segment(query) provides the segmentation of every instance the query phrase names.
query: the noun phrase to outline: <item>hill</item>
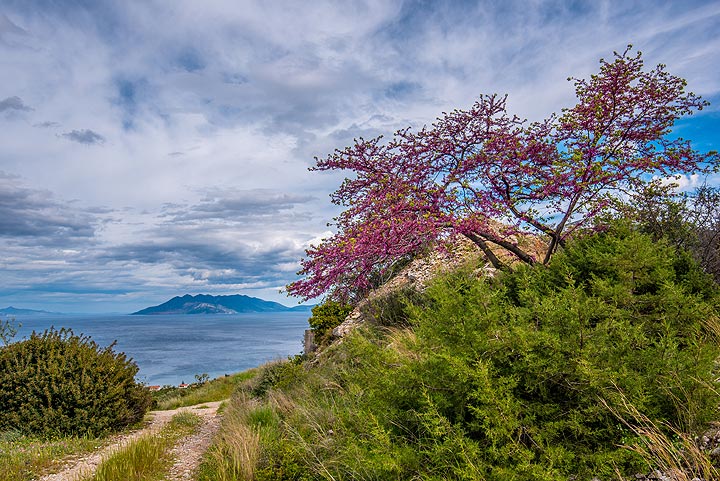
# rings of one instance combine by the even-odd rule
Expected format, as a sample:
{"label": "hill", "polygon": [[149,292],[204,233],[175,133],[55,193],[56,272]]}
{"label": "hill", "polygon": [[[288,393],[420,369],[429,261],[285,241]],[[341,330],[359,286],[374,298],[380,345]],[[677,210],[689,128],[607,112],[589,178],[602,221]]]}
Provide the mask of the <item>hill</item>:
{"label": "hill", "polygon": [[[358,302],[360,330],[347,325],[340,340],[322,345],[317,354],[266,365],[233,399],[212,452],[222,453],[217,462],[210,460],[202,481],[232,477],[235,473],[226,458],[249,465],[255,480],[295,479],[296,472],[308,479],[343,479],[356,472],[366,479],[475,479],[498,480],[672,479],[720,479],[711,459],[718,430],[712,426],[720,400],[716,387],[720,329],[719,289],[687,254],[628,227],[619,227],[573,240],[546,265],[519,265],[502,272],[489,271],[480,258],[436,274],[433,269],[448,266],[445,260],[417,262],[412,270],[400,273],[395,288]],[[316,330],[327,339],[329,326]],[[688,477],[673,476],[682,469]]]}
{"label": "hill", "polygon": [[177,296],[160,305],[149,307],[133,313],[133,315],[196,314],[231,314],[257,312],[309,311],[312,306],[299,306],[291,308],[276,302],[268,301],[259,298],[242,295],[216,296],[201,294],[194,296],[187,294],[181,297]]}
{"label": "hill", "polygon": [[10,306],[6,308],[0,309],[0,315],[21,315],[42,314],[58,314],[58,313],[41,310],[23,309]]}

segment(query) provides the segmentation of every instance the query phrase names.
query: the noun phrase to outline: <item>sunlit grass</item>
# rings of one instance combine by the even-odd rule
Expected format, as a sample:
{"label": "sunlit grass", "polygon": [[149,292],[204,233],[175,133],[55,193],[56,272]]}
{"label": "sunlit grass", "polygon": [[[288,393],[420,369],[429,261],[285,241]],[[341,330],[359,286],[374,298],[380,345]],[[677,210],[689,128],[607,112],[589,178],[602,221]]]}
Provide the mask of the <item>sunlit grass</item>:
{"label": "sunlit grass", "polygon": [[63,438],[55,440],[43,440],[26,436],[14,431],[0,433],[0,474],[2,481],[22,481],[38,478],[55,470],[63,463],[64,458],[71,455],[80,455],[91,452],[105,444],[107,440],[88,438]]}
{"label": "sunlit grass", "polygon": [[[627,448],[637,453],[644,459],[648,467],[648,471],[658,471],[672,477],[667,477],[676,481],[712,480],[720,479],[720,469],[714,464],[709,452],[703,451],[693,437],[666,423],[659,424],[654,422],[642,413],[620,393],[623,402],[621,411],[613,408],[604,403],[618,418],[636,434],[638,438]],[[617,473],[618,480],[623,481],[632,479]]]}
{"label": "sunlit grass", "polygon": [[169,392],[157,395],[158,403],[155,409],[160,410],[167,410],[209,402],[219,401],[228,399],[235,390],[240,382],[244,381],[253,377],[257,371],[256,369],[251,369],[246,371],[228,376],[220,377],[198,386],[192,386],[186,389],[174,389]]}

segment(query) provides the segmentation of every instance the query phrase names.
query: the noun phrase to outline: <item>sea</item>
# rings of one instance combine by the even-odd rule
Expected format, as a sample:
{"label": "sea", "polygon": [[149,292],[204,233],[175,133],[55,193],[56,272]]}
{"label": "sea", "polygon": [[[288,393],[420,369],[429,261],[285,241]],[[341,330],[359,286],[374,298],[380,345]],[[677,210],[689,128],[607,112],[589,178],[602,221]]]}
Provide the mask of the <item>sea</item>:
{"label": "sea", "polygon": [[92,338],[102,348],[116,341],[115,351],[124,353],[139,365],[137,380],[148,385],[176,385],[195,382],[195,375],[207,374],[211,379],[245,370],[273,360],[285,359],[302,352],[303,333],[308,327],[309,312],[281,312],[229,314],[153,315],[14,315],[14,325],[21,324],[13,341],[18,341],[29,336],[34,331],[41,332],[51,327],[58,329],[63,327],[72,329],[75,334],[83,334]]}

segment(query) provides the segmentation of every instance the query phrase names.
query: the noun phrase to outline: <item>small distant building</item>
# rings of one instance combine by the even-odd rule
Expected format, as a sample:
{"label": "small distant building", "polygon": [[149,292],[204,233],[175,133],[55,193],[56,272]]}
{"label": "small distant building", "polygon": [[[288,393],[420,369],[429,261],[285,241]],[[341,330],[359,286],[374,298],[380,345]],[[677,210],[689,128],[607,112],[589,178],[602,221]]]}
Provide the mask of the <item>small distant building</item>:
{"label": "small distant building", "polygon": [[189,384],[187,384],[183,382],[184,383],[179,384],[178,387],[178,388],[183,389],[185,389],[189,387]]}
{"label": "small distant building", "polygon": [[151,391],[158,391],[162,388],[161,387],[160,385],[154,385],[150,386],[147,386],[147,389]]}

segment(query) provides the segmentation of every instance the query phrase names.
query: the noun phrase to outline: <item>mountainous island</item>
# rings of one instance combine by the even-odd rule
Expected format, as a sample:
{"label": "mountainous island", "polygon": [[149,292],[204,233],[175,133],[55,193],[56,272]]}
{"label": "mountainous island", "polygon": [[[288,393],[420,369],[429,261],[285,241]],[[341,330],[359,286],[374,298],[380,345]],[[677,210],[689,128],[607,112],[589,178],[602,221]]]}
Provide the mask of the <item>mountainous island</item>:
{"label": "mountainous island", "polygon": [[133,315],[200,314],[235,314],[240,313],[265,312],[309,311],[313,306],[304,306],[288,307],[279,303],[265,300],[259,298],[242,295],[216,296],[203,294],[193,296],[187,294],[181,297],[177,296],[160,305],[149,307],[133,313]]}
{"label": "mountainous island", "polygon": [[8,306],[10,307],[0,309],[0,315],[22,315],[43,314],[58,314],[60,313],[39,310],[16,308],[12,306]]}

